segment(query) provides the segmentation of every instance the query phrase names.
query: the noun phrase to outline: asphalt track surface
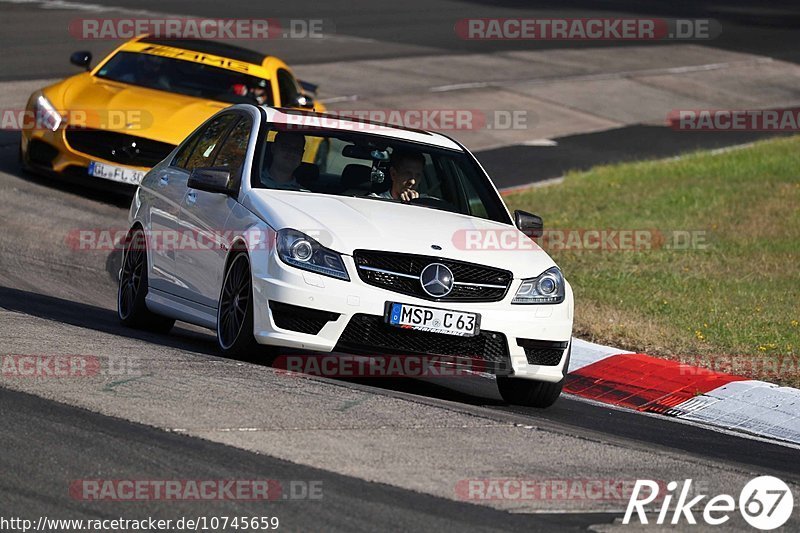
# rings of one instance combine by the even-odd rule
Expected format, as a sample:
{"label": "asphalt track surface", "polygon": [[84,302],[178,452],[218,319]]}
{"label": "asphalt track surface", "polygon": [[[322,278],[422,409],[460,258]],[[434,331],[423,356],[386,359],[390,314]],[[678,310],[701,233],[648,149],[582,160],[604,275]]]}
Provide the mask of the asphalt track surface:
{"label": "asphalt track surface", "polygon": [[[413,0],[401,3],[385,0],[366,2],[300,0],[290,3],[250,0],[222,3],[206,1],[190,2],[178,0],[94,0],[85,4],[203,17],[250,18],[261,17],[323,19],[343,39],[335,46],[318,46],[313,43],[277,39],[254,47],[276,54],[291,63],[309,63],[425,54],[433,50],[441,54],[550,48],[608,46],[604,42],[512,41],[468,41],[457,38],[453,31],[455,19],[473,17],[572,17],[579,18],[629,16],[679,18],[712,18],[723,24],[724,33],[710,44],[727,50],[742,51],[800,63],[800,51],[794,46],[800,34],[800,6],[790,0],[767,1],[749,0],[722,1],[718,0],[653,0],[648,2],[572,0],[555,3],[542,1],[510,0],[491,1]],[[53,9],[44,13],[33,4],[3,3],[4,19],[0,47],[7,52],[0,79],[39,78],[70,74],[74,71],[64,60],[76,48],[76,41],[65,35],[65,23],[79,16],[93,16],[77,10],[63,16]],[[108,42],[84,42],[84,48],[95,51],[108,50]]]}
{"label": "asphalt track surface", "polygon": [[[341,469],[313,467],[202,438],[181,435],[74,406],[0,386],[0,411],[5,421],[0,429],[0,516],[46,516],[63,518],[219,515],[275,513],[288,530],[366,531],[383,530],[601,530],[620,518],[620,511],[516,514],[336,472]],[[81,337],[142,343],[166,354],[188,354],[199,363],[217,358],[211,334],[183,325],[167,336],[135,332],[119,327],[114,313],[114,275],[120,257],[115,253],[79,254],[64,248],[64,229],[87,227],[119,227],[125,223],[128,199],[23,175],[16,166],[16,137],[4,133],[0,145],[0,308],[45,322],[53,331],[41,343],[81,343]],[[616,462],[629,455],[646,472],[648,462],[667,455],[725,478],[772,474],[794,484],[800,483],[796,449],[654,417],[609,408],[566,397],[546,412],[516,407],[435,384],[406,380],[354,380],[336,382],[342,390],[408,402],[541,431],[555,442],[586,442],[587,446],[614,445]],[[451,38],[453,16],[559,16],[542,2],[443,2],[371,3],[359,8],[347,2],[273,4],[267,9],[264,2],[213,3],[96,1],[101,4],[201,16],[317,17],[334,21],[337,33],[346,36],[335,46],[297,50],[297,44],[277,41],[275,53],[292,62],[321,62],[429,53],[456,54],[469,52],[473,44]],[[69,498],[66,487],[72,480],[93,477],[109,479],[148,478],[164,479],[245,479],[262,478],[321,480],[326,488],[324,501],[278,502],[268,508],[242,502],[202,503],[153,502],[146,504],[85,503]],[[796,46],[800,11],[792,3],[720,2],[651,2],[643,9],[638,3],[609,2],[600,11],[593,3],[569,2],[559,7],[583,17],[635,12],[645,16],[705,16],[726,20],[731,29],[715,46],[761,54],[796,62],[800,57]],[[645,128],[560,139],[561,152],[547,152],[544,162],[535,147],[497,149],[481,155],[488,167],[502,174],[509,155],[541,165],[541,177],[554,177],[565,170],[611,160],[670,155],[695,147],[692,140]],[[73,72],[62,61],[76,46],[62,30],[74,12],[49,11],[46,19],[37,5],[1,3],[4,17],[0,39],[2,80],[51,77]],[[565,449],[562,456],[526,449],[532,472],[555,460],[565,469],[582,468],[582,477],[603,476],[595,458]],[[29,331],[25,320],[4,324],[3,339],[15,349]],[[699,141],[715,147],[753,140],[753,136]],[[499,42],[490,45],[499,49],[531,45]],[[524,474],[488,471],[486,477]],[[481,463],[482,457],[464,457],[458,461]]]}
{"label": "asphalt track surface", "polygon": [[[535,531],[558,530],[580,531],[590,524],[610,521],[612,517],[603,513],[566,516],[549,515],[525,516],[430,496],[297,465],[197,439],[176,435],[52,402],[30,395],[0,389],[5,424],[18,430],[0,434],[0,444],[4,450],[25,449],[24,455],[3,453],[0,463],[5,474],[0,489],[4,515],[57,517],[67,515],[76,519],[100,519],[122,517],[138,520],[149,516],[176,520],[182,517],[211,516],[278,516],[286,529],[297,531],[319,528],[329,531],[424,530]],[[260,502],[204,502],[201,508],[196,502],[159,502],[144,509],[131,510],[130,503],[80,502],[64,498],[64,485],[89,471],[103,472],[108,479],[127,479],[149,475],[151,479],[266,479],[306,481],[324,489],[324,500]],[[53,471],[64,477],[62,483],[54,483]]]}

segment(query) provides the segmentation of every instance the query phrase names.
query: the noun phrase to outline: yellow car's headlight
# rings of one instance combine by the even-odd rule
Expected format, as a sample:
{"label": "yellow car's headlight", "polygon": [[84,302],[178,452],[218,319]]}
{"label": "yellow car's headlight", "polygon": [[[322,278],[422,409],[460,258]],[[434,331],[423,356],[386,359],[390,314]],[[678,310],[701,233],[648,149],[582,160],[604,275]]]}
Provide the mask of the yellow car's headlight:
{"label": "yellow car's headlight", "polygon": [[62,124],[63,118],[48,99],[43,95],[39,95],[36,99],[35,103],[36,127],[43,127],[55,132]]}

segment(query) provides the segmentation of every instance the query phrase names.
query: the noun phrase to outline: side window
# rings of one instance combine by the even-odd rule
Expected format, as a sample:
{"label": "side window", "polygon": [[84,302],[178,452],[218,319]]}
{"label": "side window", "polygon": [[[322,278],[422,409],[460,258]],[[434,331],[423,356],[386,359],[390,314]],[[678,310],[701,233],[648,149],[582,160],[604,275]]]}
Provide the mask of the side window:
{"label": "side window", "polygon": [[230,168],[231,176],[238,180],[241,176],[251,131],[251,121],[249,117],[243,117],[232,129],[228,136],[219,150],[213,163],[214,167]]}
{"label": "side window", "polygon": [[280,105],[283,107],[291,107],[296,105],[298,94],[297,86],[294,77],[286,69],[278,69],[277,75],[280,97]]}
{"label": "side window", "polygon": [[230,113],[219,116],[208,125],[200,134],[192,152],[188,159],[184,168],[190,171],[196,168],[212,166],[216,150],[228,128],[231,124],[238,116]]}
{"label": "side window", "polygon": [[466,207],[468,214],[481,218],[490,219],[484,199],[479,193],[470,177],[465,175],[462,168],[458,165],[449,160],[447,166],[447,171],[452,177],[456,183],[455,188],[455,196],[458,198],[453,202],[461,208]]}
{"label": "side window", "polygon": [[189,158],[196,143],[203,132],[199,131],[194,133],[190,138],[186,140],[182,147],[178,151],[170,166],[173,166],[185,169]]}
{"label": "side window", "polygon": [[417,190],[422,193],[440,198],[444,197],[442,189],[442,181],[437,173],[437,171],[432,162],[431,156],[427,154],[423,154],[425,161],[423,169],[423,177],[419,184],[417,184]]}

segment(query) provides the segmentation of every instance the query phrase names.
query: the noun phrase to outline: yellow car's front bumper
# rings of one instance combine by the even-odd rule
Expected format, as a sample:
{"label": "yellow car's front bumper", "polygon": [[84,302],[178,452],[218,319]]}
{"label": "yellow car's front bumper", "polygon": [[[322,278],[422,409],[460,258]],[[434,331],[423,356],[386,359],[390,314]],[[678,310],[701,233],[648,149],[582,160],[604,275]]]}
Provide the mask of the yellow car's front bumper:
{"label": "yellow car's front bumper", "polygon": [[[89,167],[92,162],[98,162],[110,166],[121,167],[135,171],[146,172],[151,167],[127,164],[99,155],[102,150],[122,151],[126,148],[123,142],[119,142],[119,148],[115,149],[102,146],[98,146],[95,153],[87,153],[80,151],[70,144],[67,137],[67,130],[63,127],[55,131],[39,128],[23,130],[21,137],[21,159],[24,168],[54,176],[68,178],[72,180],[85,181],[87,185],[98,184],[104,182],[126,184],[103,178],[89,175]],[[108,132],[110,137],[114,135],[122,135],[114,132]],[[97,132],[99,138],[105,132]],[[108,143],[112,143],[116,140],[109,139]],[[126,157],[124,153],[120,156]]]}

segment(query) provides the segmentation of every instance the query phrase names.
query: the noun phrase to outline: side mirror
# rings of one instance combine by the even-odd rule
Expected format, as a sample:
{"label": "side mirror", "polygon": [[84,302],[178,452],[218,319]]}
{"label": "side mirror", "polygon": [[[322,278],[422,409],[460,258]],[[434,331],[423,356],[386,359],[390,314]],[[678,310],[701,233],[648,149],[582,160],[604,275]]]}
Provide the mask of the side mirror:
{"label": "side mirror", "polygon": [[516,210],[514,213],[515,223],[518,229],[527,235],[534,238],[538,238],[542,237],[544,227],[542,218],[540,216],[520,210]]}
{"label": "side mirror", "polygon": [[221,168],[207,167],[205,168],[195,168],[191,173],[188,179],[188,187],[204,191],[229,195],[235,193],[234,185],[229,168]]}
{"label": "side mirror", "polygon": [[70,62],[74,65],[83,68],[88,71],[90,67],[92,56],[91,52],[87,51],[77,51],[72,54],[70,58]]}
{"label": "side mirror", "polygon": [[299,94],[295,100],[295,106],[302,108],[309,109],[313,109],[315,104],[314,105],[314,100],[311,96],[304,94]]}

